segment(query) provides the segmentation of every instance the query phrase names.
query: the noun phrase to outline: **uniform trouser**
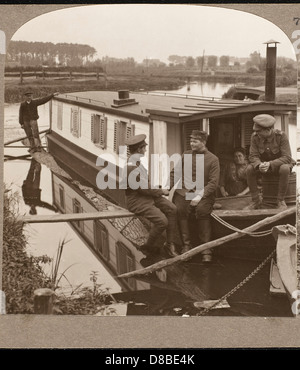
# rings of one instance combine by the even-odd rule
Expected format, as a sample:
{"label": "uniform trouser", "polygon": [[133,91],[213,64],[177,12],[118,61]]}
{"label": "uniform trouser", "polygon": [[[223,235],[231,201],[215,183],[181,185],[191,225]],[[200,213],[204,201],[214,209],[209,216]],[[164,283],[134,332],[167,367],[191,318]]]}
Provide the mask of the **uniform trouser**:
{"label": "uniform trouser", "polygon": [[33,139],[37,139],[39,143],[38,147],[39,146],[41,145],[41,141],[40,140],[38,127],[37,120],[32,120],[28,121],[25,121],[24,124],[24,129],[27,136],[30,142],[31,149],[32,147],[33,149],[36,145],[35,144],[35,140]]}
{"label": "uniform trouser", "polygon": [[[271,174],[278,176],[278,189],[277,198],[279,201],[284,200],[288,187],[289,181],[289,177],[291,170],[291,165],[287,164],[283,164],[280,166],[275,168]],[[259,193],[257,183],[257,172],[251,164],[247,168],[247,180],[248,184],[251,194],[253,200],[257,200]],[[264,179],[264,177],[268,178],[268,173],[262,175]]]}
{"label": "uniform trouser", "polygon": [[[196,207],[190,207],[190,200],[185,200],[185,197],[180,195],[175,192],[173,200],[177,208],[178,220],[188,220],[191,214],[195,213],[197,224],[199,242],[202,244],[210,241],[211,237],[211,222],[210,215],[213,209],[214,197],[210,198],[204,198],[198,203]],[[210,251],[204,251],[203,254],[210,253]]]}
{"label": "uniform trouser", "polygon": [[154,198],[154,205],[149,207],[143,211],[140,215],[146,218],[152,223],[152,227],[149,233],[147,244],[151,247],[157,240],[166,229],[167,241],[169,243],[175,243],[175,234],[177,226],[177,210],[175,205],[164,197],[160,196],[161,197]]}

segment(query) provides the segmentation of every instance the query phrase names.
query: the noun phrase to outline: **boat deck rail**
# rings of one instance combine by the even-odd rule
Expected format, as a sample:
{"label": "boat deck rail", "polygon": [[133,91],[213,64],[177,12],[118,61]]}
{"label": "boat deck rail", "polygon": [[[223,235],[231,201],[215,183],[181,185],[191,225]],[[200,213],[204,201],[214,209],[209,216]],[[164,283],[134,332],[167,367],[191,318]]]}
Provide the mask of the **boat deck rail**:
{"label": "boat deck rail", "polygon": [[218,101],[223,99],[220,97],[213,97],[197,95],[183,94],[169,92],[155,91],[148,91],[142,92],[144,91],[140,91],[138,92],[133,92],[131,93],[136,93],[144,95],[160,96],[171,97],[178,97],[190,99],[198,100],[200,99],[212,101]]}
{"label": "boat deck rail", "polygon": [[[103,104],[101,105],[106,106],[108,105],[104,102],[103,101],[89,98],[87,98],[80,96],[67,94],[63,94],[63,97],[67,98],[65,99],[70,99],[72,100],[85,102],[92,103]],[[60,97],[62,97],[61,95]]]}

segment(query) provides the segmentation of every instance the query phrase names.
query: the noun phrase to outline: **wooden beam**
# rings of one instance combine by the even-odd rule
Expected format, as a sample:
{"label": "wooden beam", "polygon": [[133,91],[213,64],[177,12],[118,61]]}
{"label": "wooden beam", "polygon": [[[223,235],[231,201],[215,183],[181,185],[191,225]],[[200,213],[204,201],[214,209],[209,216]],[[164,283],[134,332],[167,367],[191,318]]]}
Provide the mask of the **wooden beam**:
{"label": "wooden beam", "polygon": [[[185,253],[181,255],[175,257],[160,261],[154,264],[143,269],[138,270],[119,275],[118,278],[127,278],[135,276],[148,274],[158,270],[176,263],[188,260],[192,257],[206,250],[214,248],[220,245],[241,237],[245,235],[244,233],[236,232],[231,234],[212,241],[208,242],[196,247]],[[262,220],[244,229],[245,232],[252,232],[260,228],[270,224],[275,223],[288,216],[296,212],[296,206],[280,212],[273,216],[265,218]]]}
{"label": "wooden beam", "polygon": [[[22,140],[27,139],[27,136],[23,136],[25,137],[22,137],[15,139],[9,141],[4,143],[4,146],[8,146],[7,145],[15,143]],[[42,131],[39,132],[39,134],[41,134],[45,133],[49,131],[49,127],[48,129],[46,129]]]}
{"label": "wooden beam", "polygon": [[118,218],[133,217],[134,214],[126,210],[116,210],[110,211],[103,211],[87,213],[65,214],[41,215],[34,215],[22,216],[18,217],[18,221],[25,223],[45,223],[66,222],[79,221],[84,220],[105,219]]}
{"label": "wooden beam", "polygon": [[[254,217],[260,217],[260,218],[272,216],[278,214],[278,210],[275,208],[270,208],[268,209],[248,210],[214,210],[213,213],[214,214],[222,218],[223,219],[237,219],[241,220],[250,219]],[[294,207],[293,205],[292,208]]]}

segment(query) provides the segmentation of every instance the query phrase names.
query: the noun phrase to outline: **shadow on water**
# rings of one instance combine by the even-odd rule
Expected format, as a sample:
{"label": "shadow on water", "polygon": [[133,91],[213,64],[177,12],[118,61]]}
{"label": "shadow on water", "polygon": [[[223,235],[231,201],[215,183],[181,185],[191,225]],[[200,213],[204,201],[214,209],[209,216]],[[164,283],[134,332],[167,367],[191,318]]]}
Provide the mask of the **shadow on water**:
{"label": "shadow on water", "polygon": [[[165,283],[160,282],[153,273],[149,277],[141,279],[150,283],[152,287],[150,291],[121,293],[118,297],[125,297],[133,303],[128,306],[128,315],[156,315],[179,316],[185,315],[194,316],[201,316],[202,308],[197,308],[197,302],[209,301],[207,307],[209,307],[238,285],[257,267],[260,262],[254,261],[244,261],[232,259],[218,259],[208,266],[200,262],[197,257],[187,262],[165,268],[168,277]],[[291,306],[287,296],[274,296],[269,292],[270,284],[270,262],[250,280],[227,299],[228,308],[214,308],[204,315],[209,316],[251,316],[274,317],[292,317]]]}

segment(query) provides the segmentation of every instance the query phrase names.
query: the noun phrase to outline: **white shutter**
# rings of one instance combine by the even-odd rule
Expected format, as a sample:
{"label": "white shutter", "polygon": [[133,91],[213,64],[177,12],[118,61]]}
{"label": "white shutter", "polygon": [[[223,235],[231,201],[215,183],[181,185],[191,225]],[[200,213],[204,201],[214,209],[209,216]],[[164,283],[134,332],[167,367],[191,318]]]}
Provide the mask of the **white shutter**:
{"label": "white shutter", "polygon": [[94,135],[95,127],[94,128],[95,124],[95,115],[93,114],[91,114],[91,140],[94,144],[95,143],[95,139]]}
{"label": "white shutter", "polygon": [[62,130],[62,120],[63,106],[62,102],[58,102],[57,107],[57,128],[60,130]]}
{"label": "white shutter", "polygon": [[119,139],[119,128],[120,122],[117,120],[115,120],[114,123],[114,153],[115,151],[118,155]]}
{"label": "white shutter", "polygon": [[99,142],[100,146],[104,149],[106,148],[106,144],[107,128],[107,118],[103,116],[100,119],[100,129]]}

